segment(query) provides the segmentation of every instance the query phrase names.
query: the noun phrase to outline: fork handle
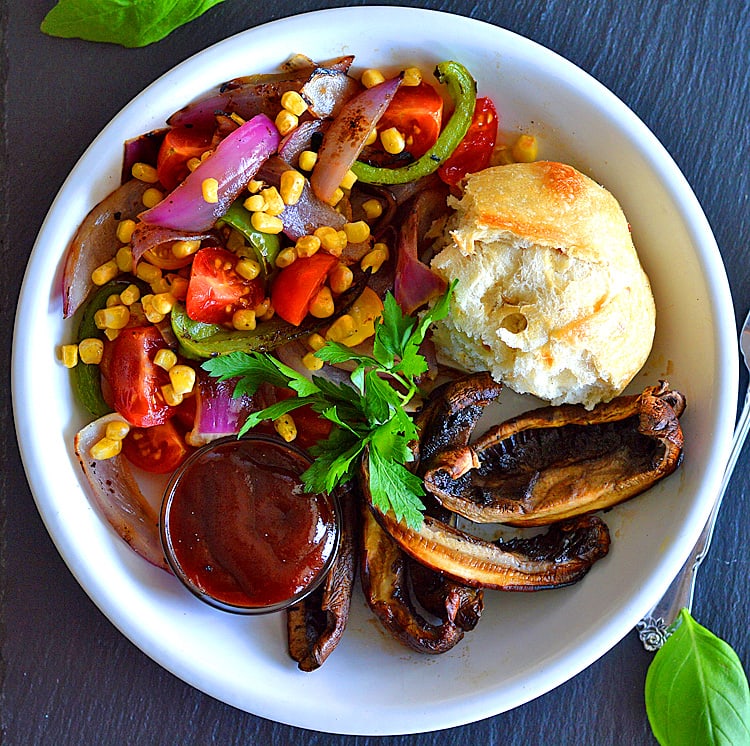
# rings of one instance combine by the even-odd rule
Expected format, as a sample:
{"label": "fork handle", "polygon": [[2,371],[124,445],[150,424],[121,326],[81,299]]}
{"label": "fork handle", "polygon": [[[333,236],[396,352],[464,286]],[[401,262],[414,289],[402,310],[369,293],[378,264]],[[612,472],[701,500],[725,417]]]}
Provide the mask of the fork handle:
{"label": "fork handle", "polygon": [[706,525],[686,562],[662,598],[636,626],[641,642],[647,651],[656,651],[661,647],[669,634],[669,630],[683,607],[691,612],[697,571],[709,550],[720,506],[750,428],[750,389],[748,389],[740,418],[735,429],[731,448],[720,489]]}

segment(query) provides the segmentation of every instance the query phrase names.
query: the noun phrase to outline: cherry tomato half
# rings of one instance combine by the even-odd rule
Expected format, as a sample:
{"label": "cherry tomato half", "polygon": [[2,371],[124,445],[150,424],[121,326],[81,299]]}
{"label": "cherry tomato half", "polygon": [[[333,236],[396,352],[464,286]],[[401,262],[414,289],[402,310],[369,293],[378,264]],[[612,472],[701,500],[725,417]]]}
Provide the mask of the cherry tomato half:
{"label": "cherry tomato half", "polygon": [[423,82],[416,86],[400,86],[378,124],[379,131],[394,127],[403,134],[407,143],[406,148],[416,159],[424,154],[436,141],[441,128],[443,100],[439,93],[429,84]]}
{"label": "cherry tomato half", "polygon": [[264,297],[263,285],[261,279],[247,280],[240,276],[234,269],[239,259],[236,255],[224,249],[216,247],[204,247],[194,255],[186,298],[186,310],[189,317],[196,321],[218,324],[231,322],[232,316],[235,311],[243,309],[252,309],[258,306]]}
{"label": "cherry tomato half", "polygon": [[164,137],[157,158],[157,171],[160,183],[169,191],[173,190],[190,172],[186,162],[192,158],[201,156],[211,145],[212,135],[207,131],[184,127],[176,127],[169,130]]}
{"label": "cherry tomato half", "polygon": [[337,258],[327,253],[319,252],[310,257],[299,258],[290,265],[280,271],[274,282],[271,293],[271,302],[276,314],[289,323],[299,325],[308,313],[312,300],[325,283],[328,273],[338,262]]}
{"label": "cherry tomato half", "polygon": [[154,356],[159,349],[166,348],[167,344],[155,326],[124,328],[114,340],[106,342],[100,370],[106,381],[109,401],[114,409],[134,427],[149,427],[164,423],[171,416],[171,412],[161,393],[161,387],[170,382],[167,372],[153,363]]}
{"label": "cherry tomato half", "polygon": [[162,474],[169,473],[173,471],[183,462],[191,450],[186,444],[181,434],[170,420],[165,423],[145,428],[131,428],[122,445],[124,455],[134,465],[148,472]]}
{"label": "cherry tomato half", "polygon": [[494,104],[489,98],[478,98],[476,104],[472,122],[466,135],[456,149],[446,161],[438,170],[438,174],[447,185],[455,185],[467,174],[476,172],[488,167],[497,138],[498,118]]}

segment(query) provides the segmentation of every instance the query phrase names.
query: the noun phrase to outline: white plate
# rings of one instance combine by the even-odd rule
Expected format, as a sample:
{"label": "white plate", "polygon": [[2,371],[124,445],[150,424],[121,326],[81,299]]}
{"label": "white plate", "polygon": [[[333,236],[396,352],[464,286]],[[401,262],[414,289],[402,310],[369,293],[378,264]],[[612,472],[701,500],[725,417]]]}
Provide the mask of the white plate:
{"label": "white plate", "polygon": [[[63,558],[84,589],[113,623],[144,652],[185,681],[228,704],[274,720],[316,730],[353,734],[400,734],[460,725],[519,706],[571,678],[616,644],[662,594],[686,557],[707,516],[727,456],[737,397],[737,360],[734,319],[726,275],[711,230],[689,186],[662,146],[625,105],[577,67],[530,41],[481,22],[430,11],[389,7],[359,7],[317,12],[281,20],[228,39],[184,62],[145,90],[102,131],[73,170],[50,209],[29,262],[18,308],[13,365],[13,394],[18,436],[28,477],[42,517]],[[612,551],[575,587],[535,594],[488,594],[486,612],[477,629],[451,652],[435,658],[412,654],[385,636],[357,594],[349,627],[339,648],[317,673],[300,674],[286,654],[282,615],[250,619],[216,612],[188,595],[170,576],[148,565],[127,548],[89,505],[72,448],[73,435],[85,419],[72,402],[68,373],[55,359],[57,347],[72,336],[70,325],[62,322],[60,290],[61,259],[66,243],[87,211],[118,184],[123,140],[163,124],[165,117],[201,92],[236,75],[272,70],[295,51],[320,59],[354,52],[357,66],[397,67],[418,64],[427,72],[443,59],[460,59],[478,79],[480,94],[494,97],[505,129],[534,131],[540,138],[543,157],[570,161],[608,187],[621,200],[656,297],[658,320],[654,351],[633,390],[664,376],[687,396],[685,461],[679,472],[648,493],[606,514],[613,536]]]}

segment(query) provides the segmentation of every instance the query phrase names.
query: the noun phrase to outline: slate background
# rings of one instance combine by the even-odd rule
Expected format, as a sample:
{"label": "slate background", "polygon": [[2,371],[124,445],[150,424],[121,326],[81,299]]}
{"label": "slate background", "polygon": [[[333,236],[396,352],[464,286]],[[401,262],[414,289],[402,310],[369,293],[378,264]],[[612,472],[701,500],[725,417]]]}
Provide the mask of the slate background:
{"label": "slate background", "polygon": [[[71,576],[46,534],[27,486],[12,428],[9,367],[5,364],[0,413],[2,423],[0,637],[2,644],[2,735],[4,744],[227,744],[403,746],[558,744],[562,745],[653,744],[641,693],[650,655],[643,651],[634,632],[576,678],[523,707],[465,727],[405,737],[338,737],[280,725],[231,708],[204,695],[165,672],[126,640],[98,611]],[[703,205],[727,265],[738,320],[743,319],[750,301],[748,193],[750,38],[750,3],[730,0],[590,0],[581,4],[564,0],[468,1],[409,3],[474,17],[508,28],[553,49],[592,74],[628,104],[658,136],[679,164]],[[243,29],[298,12],[355,3],[276,0],[268,3],[229,0],[155,45],[137,50],[45,37],[38,27],[53,0],[13,0],[0,4],[0,80],[3,86],[0,151],[2,243],[0,247],[0,329],[3,360],[9,362],[15,306],[27,258],[47,209],[64,178],[90,141],[120,108],[159,75],[202,48]],[[710,556],[701,570],[694,608],[695,617],[733,645],[748,670],[750,661],[750,610],[747,512],[750,504],[746,451],[731,484]]]}

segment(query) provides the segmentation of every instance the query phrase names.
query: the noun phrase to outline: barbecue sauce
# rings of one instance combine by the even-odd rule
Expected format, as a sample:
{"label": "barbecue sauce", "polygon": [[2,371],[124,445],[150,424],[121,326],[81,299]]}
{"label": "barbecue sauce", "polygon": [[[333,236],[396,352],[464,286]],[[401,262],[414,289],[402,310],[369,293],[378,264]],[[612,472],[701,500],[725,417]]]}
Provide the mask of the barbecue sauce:
{"label": "barbecue sauce", "polygon": [[169,483],[162,511],[162,535],[165,551],[174,571],[195,594],[216,606],[239,612],[272,611],[301,596],[321,579],[327,570],[337,545],[337,528],[335,507],[327,495],[304,493],[300,475],[310,464],[309,458],[301,451],[273,438],[257,436],[245,439],[232,438],[217,442],[195,454]]}

